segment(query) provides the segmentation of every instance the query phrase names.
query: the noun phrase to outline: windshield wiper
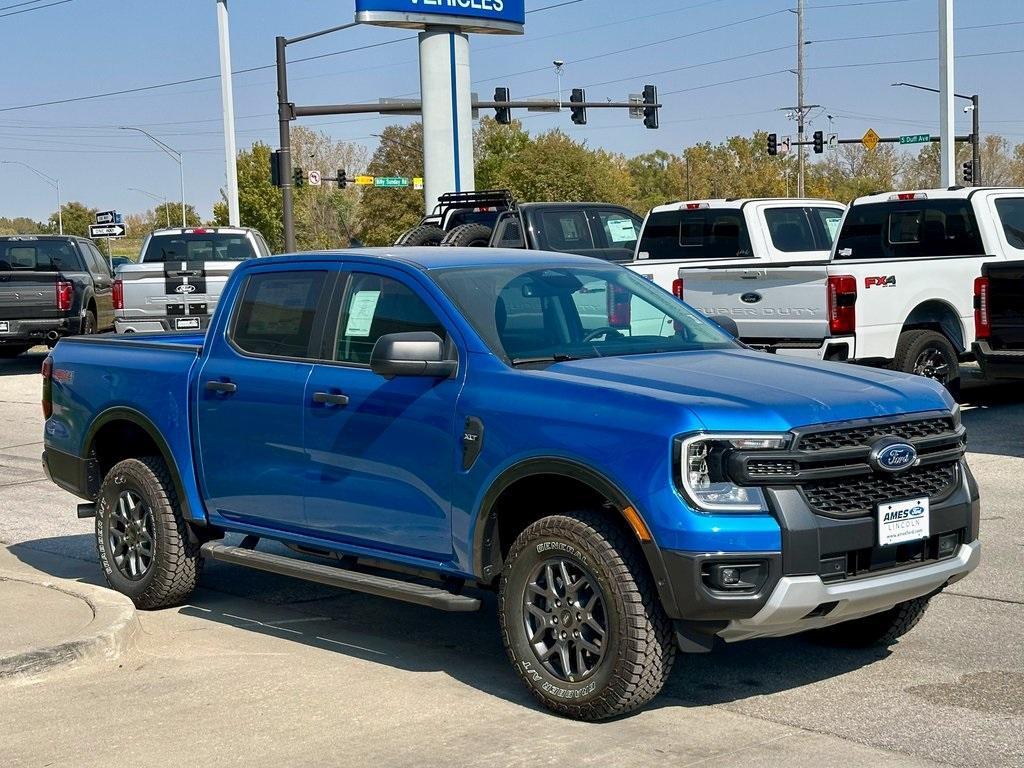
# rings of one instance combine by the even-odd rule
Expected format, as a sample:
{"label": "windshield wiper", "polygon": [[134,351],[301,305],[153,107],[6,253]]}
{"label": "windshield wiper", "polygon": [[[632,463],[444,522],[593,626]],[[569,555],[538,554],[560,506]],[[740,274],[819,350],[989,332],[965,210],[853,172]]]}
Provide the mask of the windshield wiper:
{"label": "windshield wiper", "polygon": [[521,358],[512,358],[509,363],[515,367],[532,364],[556,363],[586,359],[584,357],[561,353],[555,355]]}

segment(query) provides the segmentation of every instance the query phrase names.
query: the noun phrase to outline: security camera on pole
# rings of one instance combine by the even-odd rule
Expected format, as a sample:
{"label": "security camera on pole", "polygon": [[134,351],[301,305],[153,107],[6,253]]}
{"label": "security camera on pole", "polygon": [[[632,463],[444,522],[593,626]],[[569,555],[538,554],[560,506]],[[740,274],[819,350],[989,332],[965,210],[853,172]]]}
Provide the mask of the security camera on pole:
{"label": "security camera on pole", "polygon": [[474,173],[471,82],[469,58],[469,33],[498,34],[523,34],[525,21],[525,0],[506,0],[502,3],[425,4],[416,0],[355,0],[356,22],[386,26],[419,29],[420,75],[424,142],[425,208],[429,214],[442,194],[474,190]]}

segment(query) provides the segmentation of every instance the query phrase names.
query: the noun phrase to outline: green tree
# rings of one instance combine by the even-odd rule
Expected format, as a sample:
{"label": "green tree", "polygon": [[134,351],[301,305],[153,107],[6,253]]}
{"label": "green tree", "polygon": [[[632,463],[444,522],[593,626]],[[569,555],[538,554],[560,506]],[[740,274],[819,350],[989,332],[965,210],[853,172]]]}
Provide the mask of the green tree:
{"label": "green tree", "polygon": [[48,225],[26,217],[16,217],[12,218],[0,217],[0,235],[12,235],[35,234],[44,233],[48,231]]}
{"label": "green tree", "polygon": [[[68,202],[61,206],[64,234],[85,237],[89,237],[89,226],[95,223],[96,208],[91,208],[80,202]],[[55,211],[49,218],[48,230],[56,234],[59,230],[59,222],[58,215]]]}
{"label": "green tree", "polygon": [[[240,219],[243,226],[255,228],[262,233],[274,253],[284,251],[281,191],[272,184],[270,167],[271,147],[258,141],[250,149],[239,152],[237,160],[238,174]],[[227,203],[222,201],[214,205],[214,223],[219,226],[227,226],[229,222]]]}
{"label": "green tree", "polygon": [[[148,211],[145,217],[148,230],[167,227],[168,215],[171,228],[180,227],[182,219],[180,202],[169,202],[158,205],[153,211]],[[186,227],[200,227],[203,222],[196,209],[192,204],[185,203]]]}

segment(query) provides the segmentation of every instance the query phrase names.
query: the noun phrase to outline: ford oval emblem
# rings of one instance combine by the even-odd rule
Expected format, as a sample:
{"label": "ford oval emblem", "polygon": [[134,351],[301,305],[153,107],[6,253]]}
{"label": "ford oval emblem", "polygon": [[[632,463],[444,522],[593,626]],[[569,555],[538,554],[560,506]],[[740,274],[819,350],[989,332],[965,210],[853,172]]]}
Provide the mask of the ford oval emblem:
{"label": "ford oval emblem", "polygon": [[874,468],[880,471],[888,473],[896,473],[904,471],[917,465],[919,460],[917,451],[912,445],[897,441],[884,441],[875,445],[869,457],[869,461]]}
{"label": "ford oval emblem", "polygon": [[175,292],[181,294],[190,294],[196,291],[196,287],[191,284],[183,284],[175,287]]}
{"label": "ford oval emblem", "polygon": [[761,294],[754,292],[749,292],[741,295],[741,301],[748,304],[755,304],[761,301],[763,297]]}

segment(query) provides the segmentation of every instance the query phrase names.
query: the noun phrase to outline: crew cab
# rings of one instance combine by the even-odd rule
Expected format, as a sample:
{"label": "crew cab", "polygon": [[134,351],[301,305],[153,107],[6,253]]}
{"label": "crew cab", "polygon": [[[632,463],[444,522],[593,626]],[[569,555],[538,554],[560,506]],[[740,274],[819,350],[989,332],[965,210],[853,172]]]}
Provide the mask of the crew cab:
{"label": "crew cab", "polygon": [[[456,612],[481,609],[481,590],[496,590],[501,634],[513,668],[540,703],[567,716],[595,721],[632,711],[652,700],[666,681],[677,651],[708,651],[717,643],[816,631],[824,641],[891,644],[919,620],[931,597],[972,570],[980,559],[978,490],[965,460],[965,431],[952,397],[934,381],[887,371],[775,357],[744,348],[703,316],[618,264],[572,255],[496,249],[396,248],[249,260],[232,273],[208,333],[62,340],[43,363],[44,467],[52,481],[83,499],[78,516],[94,516],[98,554],[107,582],[143,608],[170,606],[189,598],[206,558]],[[302,558],[260,548],[263,540],[283,542]]]}
{"label": "crew cab", "polygon": [[[1024,379],[1024,261],[985,264],[975,286],[975,340],[973,350],[984,375],[991,379]],[[1005,204],[1004,209],[1017,206],[1017,225],[1006,228],[1007,241],[1016,248],[1024,252],[1024,197],[1012,203]]]}
{"label": "crew cab", "polygon": [[619,263],[632,260],[642,222],[641,217],[624,207],[606,203],[520,203],[499,215],[492,234],[486,243],[489,247],[522,249],[568,253],[589,256]]}
{"label": "crew cab", "polygon": [[994,188],[954,188],[885,193],[855,199],[845,216],[829,262],[787,265],[780,269],[714,267],[680,271],[685,301],[707,313],[732,317],[738,325],[740,337],[746,344],[780,354],[884,366],[937,379],[956,394],[960,383],[959,363],[968,357],[975,339],[974,284],[984,264],[1024,256],[1014,233],[1024,227],[1024,189]]}
{"label": "crew cab", "polygon": [[249,259],[270,256],[270,251],[262,235],[257,230],[246,228],[186,228],[155,230],[144,241],[138,263],[122,265],[117,269],[114,287],[114,303],[116,311],[116,329],[119,334],[201,330],[207,327],[227,278],[240,263]]}
{"label": "crew cab", "polygon": [[110,330],[114,324],[112,290],[113,277],[108,263],[90,240],[71,236],[21,235],[0,238],[0,357],[12,357],[42,343],[52,346],[62,337]]}
{"label": "crew cab", "polygon": [[753,198],[749,199],[718,199],[685,201],[656,207],[647,214],[635,250],[635,257],[629,267],[666,289],[677,293],[680,289],[680,270],[701,267],[780,269],[792,264],[825,261],[828,257],[846,206],[840,203],[816,199]]}

